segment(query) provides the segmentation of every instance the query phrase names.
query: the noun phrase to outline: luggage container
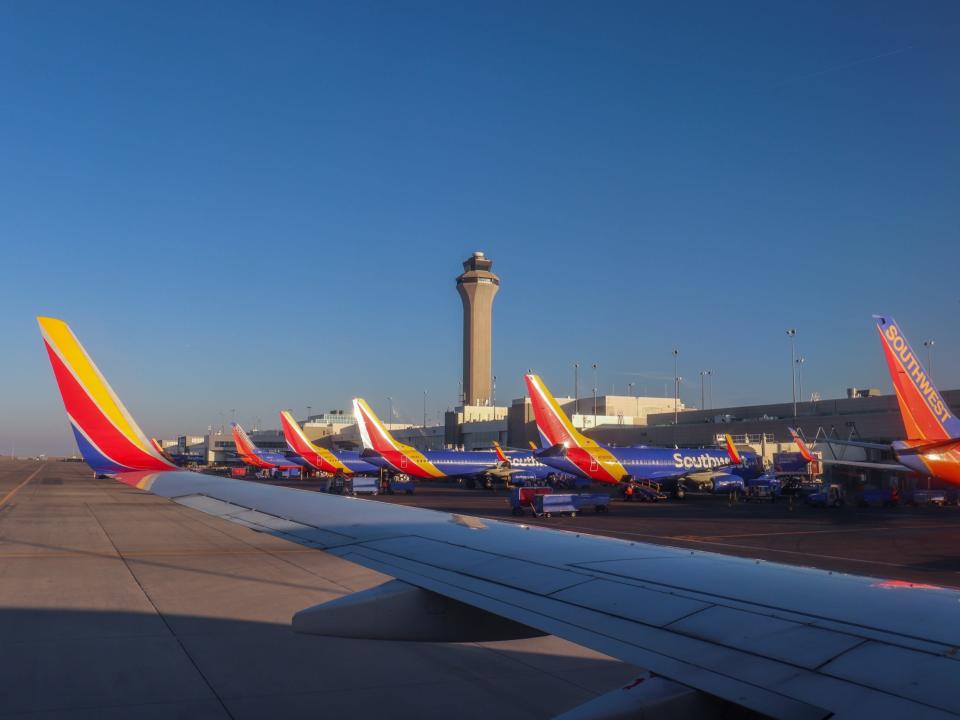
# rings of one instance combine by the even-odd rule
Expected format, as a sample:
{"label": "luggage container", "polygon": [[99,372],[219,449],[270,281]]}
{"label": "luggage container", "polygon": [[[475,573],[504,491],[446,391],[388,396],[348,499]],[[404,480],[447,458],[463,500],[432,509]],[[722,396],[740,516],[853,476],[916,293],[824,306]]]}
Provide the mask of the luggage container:
{"label": "luggage container", "polygon": [[594,494],[579,494],[573,496],[574,500],[573,503],[578,512],[584,512],[589,509],[593,510],[597,513],[609,513],[610,495],[596,493]]}
{"label": "luggage container", "polygon": [[510,503],[512,507],[512,514],[515,516],[523,516],[526,508],[533,510],[533,500],[537,495],[553,494],[553,489],[549,487],[538,487],[515,487],[511,489]]}
{"label": "luggage container", "polygon": [[572,517],[575,517],[578,510],[575,499],[579,496],[571,494],[538,494],[533,497],[533,511],[535,516],[550,517],[556,514],[568,514]]}
{"label": "luggage container", "polygon": [[376,495],[379,491],[379,478],[370,476],[355,476],[349,479],[350,487],[350,494],[355,496],[361,494],[369,494]]}

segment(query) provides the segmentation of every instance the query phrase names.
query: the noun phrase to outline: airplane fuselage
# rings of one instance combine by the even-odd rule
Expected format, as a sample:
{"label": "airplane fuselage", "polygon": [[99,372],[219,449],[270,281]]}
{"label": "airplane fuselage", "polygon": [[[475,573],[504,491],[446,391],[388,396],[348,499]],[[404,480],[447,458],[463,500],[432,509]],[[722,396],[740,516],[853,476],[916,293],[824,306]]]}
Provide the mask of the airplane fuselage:
{"label": "airplane fuselage", "polygon": [[277,469],[281,470],[302,469],[308,465],[305,461],[294,458],[290,458],[283,454],[275,452],[257,449],[252,453],[245,453],[241,454],[241,459],[247,464],[262,469]]}
{"label": "airplane fuselage", "polygon": [[536,482],[543,481],[560,476],[569,476],[569,473],[562,472],[550,465],[545,464],[538,459],[534,452],[513,450],[505,452],[512,470],[516,471],[511,474],[511,481]]}
{"label": "airplane fuselage", "polygon": [[935,450],[918,453],[908,452],[911,447],[925,444],[924,441],[895,441],[890,445],[900,463],[923,476],[936,478],[953,484],[960,485],[960,451],[955,449]]}
{"label": "airplane fuselage", "polygon": [[743,464],[734,466],[727,451],[720,449],[623,448],[603,447],[599,451],[573,447],[560,454],[549,450],[541,452],[538,456],[540,460],[558,470],[599,482],[614,483],[630,478],[637,480],[659,480],[702,472],[728,472],[749,477],[761,474],[762,468],[755,453],[741,452]]}
{"label": "airplane fuselage", "polygon": [[333,464],[325,457],[316,452],[310,453],[296,453],[311,467],[316,470],[332,474],[355,475],[375,475],[379,473],[380,467],[360,458],[360,453],[356,451],[335,450],[329,452],[342,467]]}
{"label": "airplane fuselage", "polygon": [[494,451],[468,451],[440,450],[411,453],[400,450],[387,449],[380,451],[365,450],[362,459],[389,471],[426,479],[473,476],[480,475],[498,466],[499,461]]}

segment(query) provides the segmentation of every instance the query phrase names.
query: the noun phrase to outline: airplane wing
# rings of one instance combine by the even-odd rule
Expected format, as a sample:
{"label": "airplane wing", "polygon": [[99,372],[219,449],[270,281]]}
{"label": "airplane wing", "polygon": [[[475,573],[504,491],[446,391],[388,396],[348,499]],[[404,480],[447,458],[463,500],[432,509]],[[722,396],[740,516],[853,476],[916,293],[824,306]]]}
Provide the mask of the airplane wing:
{"label": "airplane wing", "polygon": [[[838,459],[823,459],[814,456],[806,443],[800,436],[797,430],[793,428],[788,428],[793,439],[803,457],[808,461],[816,461],[826,464],[855,467],[860,467],[868,469],[914,474],[917,472],[899,463],[881,463],[865,461],[857,461]],[[890,445],[884,445],[879,447],[890,451]],[[841,444],[854,444],[852,440]]]}
{"label": "airplane wing", "polygon": [[899,463],[881,463],[865,461],[858,461],[835,459],[823,459],[819,461],[824,464],[866,468],[869,469],[894,472],[912,474],[916,474],[917,471]]}
{"label": "airplane wing", "polygon": [[831,438],[826,438],[822,441],[829,445],[839,445],[857,447],[868,449],[873,449],[885,451],[891,451],[891,447],[890,443],[883,443],[854,440],[842,440]]}
{"label": "airplane wing", "polygon": [[960,713],[960,697],[951,688],[960,671],[958,607],[960,591],[917,586],[701,552],[591,536],[179,471],[119,473],[119,480],[191,508],[310,547],[320,549],[437,594],[644,667],[665,678],[773,717],[810,718],[865,716],[947,717]]}

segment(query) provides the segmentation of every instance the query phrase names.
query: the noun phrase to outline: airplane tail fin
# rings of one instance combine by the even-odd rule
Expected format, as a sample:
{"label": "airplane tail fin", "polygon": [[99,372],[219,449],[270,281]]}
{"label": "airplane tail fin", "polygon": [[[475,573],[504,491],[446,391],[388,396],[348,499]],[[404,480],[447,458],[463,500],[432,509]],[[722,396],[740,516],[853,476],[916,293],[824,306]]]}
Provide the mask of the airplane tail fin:
{"label": "airplane tail fin", "polygon": [[568,417],[551,394],[539,376],[534,374],[526,374],[525,379],[531,401],[538,430],[543,441],[543,446],[547,448],[557,445],[562,445],[566,447],[596,447],[596,442],[577,431]]}
{"label": "airplane tail fin", "polygon": [[922,363],[893,318],[885,316],[874,316],[906,431],[907,439],[912,440],[939,441],[960,436],[960,423],[935,387]]}
{"label": "airplane tail fin", "polygon": [[134,470],[173,471],[177,467],[157,451],[136,423],[66,323],[58,319],[46,317],[37,317],[42,337],[78,447],[88,465],[98,473],[115,473]]}
{"label": "airplane tail fin", "polygon": [[726,450],[733,465],[738,465],[742,464],[742,458],[733,441],[732,437],[729,433],[725,435]]}
{"label": "airplane tail fin", "polygon": [[817,459],[810,450],[804,441],[800,436],[796,429],[792,428],[788,428],[788,429],[802,457],[808,462],[815,462]]}
{"label": "airplane tail fin", "polygon": [[237,448],[237,452],[243,456],[255,456],[257,448],[240,425],[234,422],[231,426],[232,435]]}
{"label": "airplane tail fin", "polygon": [[288,446],[295,452],[302,455],[316,452],[316,449],[306,436],[300,426],[289,411],[284,410],[279,413],[283,433]]}
{"label": "airplane tail fin", "polygon": [[353,398],[354,413],[363,444],[365,449],[383,452],[406,449],[405,445],[397,442],[387,428],[383,424],[364,399],[360,398]]}

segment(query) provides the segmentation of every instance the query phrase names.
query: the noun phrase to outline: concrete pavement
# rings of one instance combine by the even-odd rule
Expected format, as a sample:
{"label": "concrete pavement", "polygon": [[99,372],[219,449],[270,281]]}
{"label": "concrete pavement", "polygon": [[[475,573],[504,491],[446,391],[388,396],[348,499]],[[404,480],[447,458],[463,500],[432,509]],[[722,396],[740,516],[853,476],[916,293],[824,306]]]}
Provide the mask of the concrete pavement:
{"label": "concrete pavement", "polygon": [[636,669],[553,637],[509,642],[452,645],[349,640],[295,635],[288,626],[295,610],[381,583],[385,577],[323,553],[245,529],[108,480],[94,480],[87,466],[77,463],[0,462],[0,638],[0,718],[142,718],[415,717],[456,714],[459,718],[547,718],[634,678]]}

